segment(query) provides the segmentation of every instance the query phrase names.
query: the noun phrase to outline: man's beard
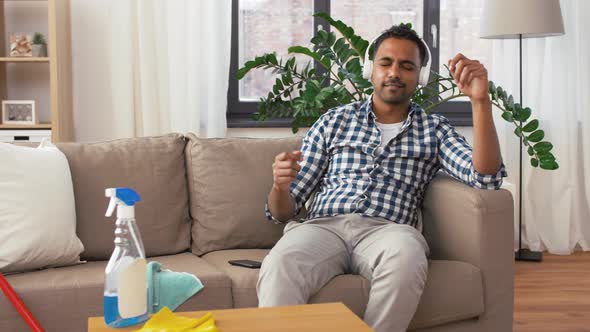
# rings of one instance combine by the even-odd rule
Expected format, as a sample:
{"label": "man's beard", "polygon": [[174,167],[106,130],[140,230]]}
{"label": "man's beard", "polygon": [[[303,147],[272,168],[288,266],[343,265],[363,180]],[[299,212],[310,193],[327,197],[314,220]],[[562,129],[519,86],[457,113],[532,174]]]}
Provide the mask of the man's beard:
{"label": "man's beard", "polygon": [[[381,88],[378,92],[379,97],[384,103],[389,104],[395,105],[400,104],[405,104],[409,102],[412,96],[405,91],[406,85],[398,79],[393,79],[385,81],[381,84]],[[395,95],[391,96],[387,96],[386,90],[389,89],[389,86],[393,86],[397,87],[398,91]]]}

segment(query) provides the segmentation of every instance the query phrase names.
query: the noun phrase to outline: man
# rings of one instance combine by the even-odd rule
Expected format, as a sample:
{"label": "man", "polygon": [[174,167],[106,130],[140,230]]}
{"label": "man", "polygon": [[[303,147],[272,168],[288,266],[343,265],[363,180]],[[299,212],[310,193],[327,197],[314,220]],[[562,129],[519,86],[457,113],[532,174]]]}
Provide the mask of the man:
{"label": "man", "polygon": [[371,80],[375,92],[367,101],[357,102],[330,110],[321,116],[304,137],[301,151],[284,152],[276,156],[273,166],[274,184],[268,197],[267,216],[277,222],[287,221],[298,212],[315,189],[319,188],[308,213],[308,220],[302,223],[292,221],[285,227],[284,235],[263,261],[257,288],[260,307],[303,304],[332,278],[345,273],[360,274],[372,282],[364,319],[377,332],[397,332],[406,331],[418,305],[426,281],[428,246],[420,231],[418,212],[427,186],[439,169],[474,187],[499,189],[505,173],[493,120],[488,90],[487,70],[478,62],[459,54],[447,62],[458,87],[471,100],[474,128],[474,145],[473,150],[461,135],[441,115],[429,115],[410,99],[418,84],[420,67],[425,65],[426,47],[412,29],[402,25],[389,28],[375,42]]}

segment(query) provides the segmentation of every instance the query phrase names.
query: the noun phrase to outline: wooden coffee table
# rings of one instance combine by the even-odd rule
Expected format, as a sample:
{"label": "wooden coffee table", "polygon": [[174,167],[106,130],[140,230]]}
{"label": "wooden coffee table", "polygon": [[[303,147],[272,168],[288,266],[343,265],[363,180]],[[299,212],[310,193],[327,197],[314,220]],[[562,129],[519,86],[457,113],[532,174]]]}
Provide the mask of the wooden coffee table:
{"label": "wooden coffee table", "polygon": [[[236,332],[240,331],[251,332],[300,331],[368,332],[373,330],[359,318],[342,303],[328,303],[326,304],[314,304],[266,308],[254,308],[211,310],[215,319],[219,332]],[[103,317],[93,317],[88,319],[88,332],[134,331],[139,329],[142,325],[121,329],[109,328],[104,322]],[[181,312],[176,314],[183,316],[197,318],[209,311],[198,311],[196,312]]]}

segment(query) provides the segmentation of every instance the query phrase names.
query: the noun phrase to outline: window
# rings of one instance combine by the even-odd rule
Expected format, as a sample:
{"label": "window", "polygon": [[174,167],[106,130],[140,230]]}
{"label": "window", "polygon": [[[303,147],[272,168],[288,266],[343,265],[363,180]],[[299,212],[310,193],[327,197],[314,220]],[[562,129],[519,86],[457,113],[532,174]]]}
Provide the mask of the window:
{"label": "window", "polygon": [[[279,58],[284,58],[288,57],[287,48],[293,45],[307,45],[313,33],[313,0],[278,1],[274,0],[239,0],[238,35],[238,61],[240,68],[247,61],[261,54],[276,51]],[[239,82],[239,95],[240,101],[255,102],[262,96],[267,94],[274,82],[274,76],[270,71],[262,70],[256,70],[251,72]],[[303,63],[305,56],[297,56],[298,60]]]}
{"label": "window", "polygon": [[[440,3],[440,57],[439,72],[448,73],[444,66],[448,60],[460,52],[470,58],[477,59],[485,65],[489,72],[491,72],[490,64],[491,46],[490,40],[479,39],[479,23],[484,0],[442,0]],[[469,100],[466,97],[464,101]]]}
{"label": "window", "polygon": [[[414,28],[425,40],[430,47],[433,57],[432,70],[446,72],[444,66],[449,58],[460,52],[471,58],[477,58],[488,67],[489,44],[478,38],[479,18],[483,0],[405,0],[401,1],[381,0],[372,0],[369,5],[364,0],[232,0],[232,49],[230,69],[228,100],[228,127],[290,127],[292,122],[287,119],[280,119],[258,122],[251,119],[252,113],[256,112],[259,98],[270,90],[274,81],[271,71],[259,70],[251,72],[239,82],[235,77],[237,71],[247,61],[266,52],[276,51],[279,57],[286,58],[288,46],[300,45],[312,48],[310,41],[314,31],[321,27],[327,31],[331,27],[322,20],[311,15],[315,12],[328,12],[333,18],[342,20],[355,29],[356,33],[369,41],[391,25],[401,22],[411,22]],[[456,126],[472,126],[472,120],[470,104],[466,99],[443,104],[438,107],[435,112],[443,114]],[[307,62],[308,58],[297,58],[302,64]]]}

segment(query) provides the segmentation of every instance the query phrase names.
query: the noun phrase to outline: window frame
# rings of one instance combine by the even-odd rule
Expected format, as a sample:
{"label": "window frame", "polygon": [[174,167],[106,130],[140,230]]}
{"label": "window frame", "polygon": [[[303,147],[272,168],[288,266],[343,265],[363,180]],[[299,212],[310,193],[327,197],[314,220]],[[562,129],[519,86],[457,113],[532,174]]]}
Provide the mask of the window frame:
{"label": "window frame", "polygon": [[[292,128],[293,119],[286,118],[279,118],[262,121],[256,121],[251,118],[252,114],[257,111],[259,102],[253,101],[239,101],[239,81],[235,78],[238,70],[239,46],[238,30],[239,24],[239,0],[232,0],[231,52],[226,116],[228,128]],[[440,41],[440,5],[439,0],[423,0],[424,15],[423,22],[424,39],[430,48],[432,56],[431,69],[438,70],[440,62],[439,56],[440,54],[439,47],[435,48],[432,47],[434,39],[430,31],[431,25],[436,25],[437,36],[435,40]],[[438,106],[432,111],[448,118],[451,124],[458,127],[469,127],[473,125],[470,101],[453,101]],[[313,0],[314,12],[325,12],[330,13],[330,0]],[[315,32],[321,24],[323,30],[330,31],[331,26],[321,18],[314,17],[313,23]],[[321,66],[316,65],[316,69],[321,70]]]}

